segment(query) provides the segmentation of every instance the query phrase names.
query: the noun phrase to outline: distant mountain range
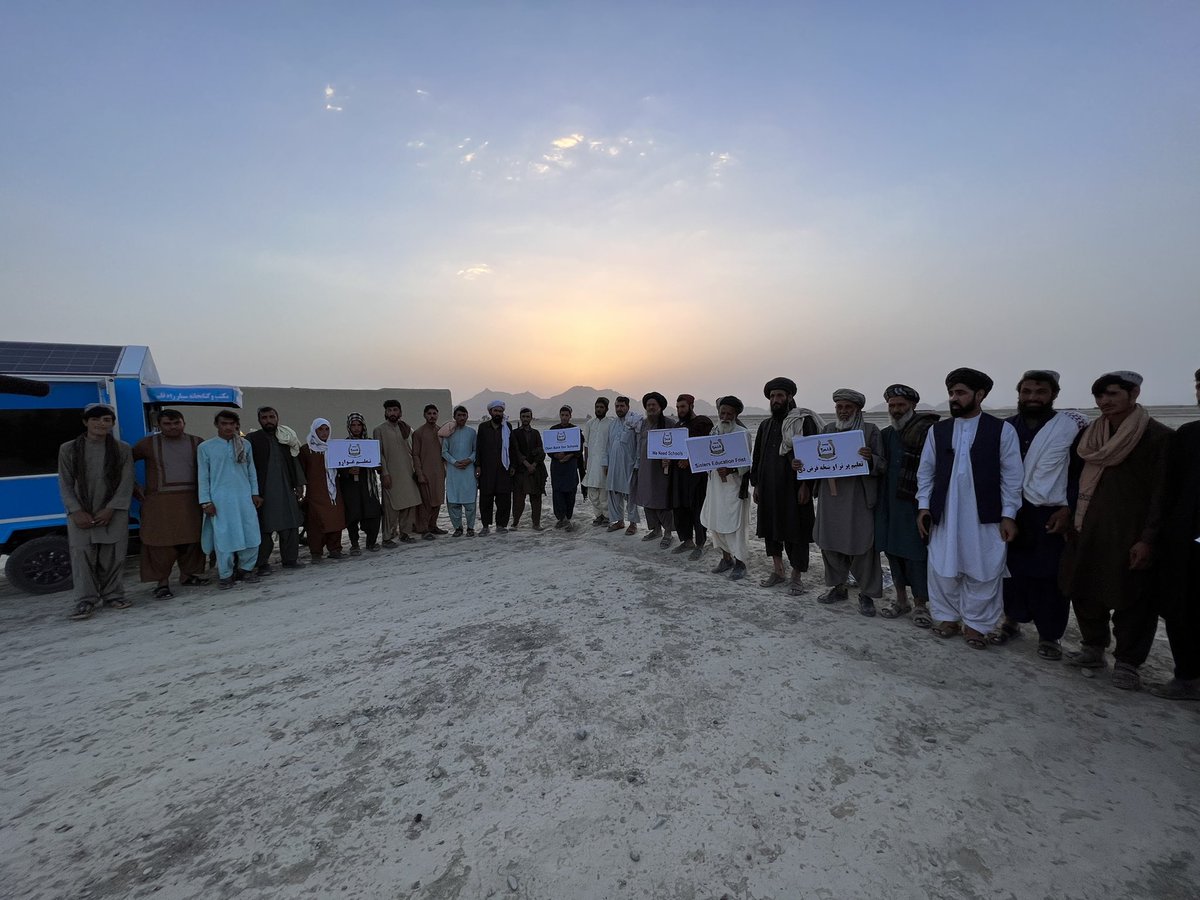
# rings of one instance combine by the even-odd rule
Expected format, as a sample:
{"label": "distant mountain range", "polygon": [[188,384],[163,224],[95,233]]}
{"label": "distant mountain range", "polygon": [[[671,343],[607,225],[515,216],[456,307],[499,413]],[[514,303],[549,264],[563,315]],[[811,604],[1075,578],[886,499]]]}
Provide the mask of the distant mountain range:
{"label": "distant mountain range", "polygon": [[[559,409],[565,404],[571,406],[576,421],[582,421],[594,413],[594,404],[597,397],[605,395],[612,403],[617,396],[629,396],[633,401],[633,406],[637,411],[641,411],[640,395],[614,389],[599,389],[589,386],[575,386],[565,391],[548,398],[542,398],[529,392],[514,394],[486,389],[459,403],[467,408],[473,421],[486,416],[486,406],[493,399],[504,400],[509,418],[515,419],[520,409],[526,407],[531,409],[536,419],[557,421]],[[716,410],[711,402],[697,398],[695,408],[698,414],[716,417]],[[769,414],[768,410],[751,406],[746,408],[744,415],[753,416],[764,416]],[[668,397],[668,414],[674,415],[674,397]]]}

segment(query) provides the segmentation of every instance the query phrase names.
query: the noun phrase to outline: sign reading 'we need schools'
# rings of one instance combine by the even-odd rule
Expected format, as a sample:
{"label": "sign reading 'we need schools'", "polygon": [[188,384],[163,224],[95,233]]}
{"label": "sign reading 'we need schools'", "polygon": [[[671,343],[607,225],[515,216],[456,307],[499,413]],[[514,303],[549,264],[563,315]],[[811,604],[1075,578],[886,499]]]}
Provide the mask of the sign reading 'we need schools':
{"label": "sign reading 'we need schools'", "polygon": [[683,460],[688,459],[687,445],[688,433],[687,428],[651,429],[647,435],[647,456],[651,459]]}
{"label": "sign reading 'we need schools'", "polygon": [[716,434],[705,437],[688,438],[687,443],[688,458],[692,472],[701,472],[724,468],[737,468],[750,466],[752,462],[748,431],[735,431],[727,434]]}

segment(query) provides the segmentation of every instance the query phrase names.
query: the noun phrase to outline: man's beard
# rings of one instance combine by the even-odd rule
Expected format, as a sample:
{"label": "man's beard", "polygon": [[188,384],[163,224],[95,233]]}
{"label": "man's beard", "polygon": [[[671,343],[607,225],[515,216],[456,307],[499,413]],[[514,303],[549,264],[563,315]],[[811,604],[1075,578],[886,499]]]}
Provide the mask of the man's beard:
{"label": "man's beard", "polygon": [[835,426],[838,431],[843,431],[850,430],[854,424],[854,418],[843,419],[839,417],[840,418],[836,418]]}
{"label": "man's beard", "polygon": [[278,426],[277,424],[265,424],[261,427],[263,431],[269,434],[274,434],[277,432]]}
{"label": "man's beard", "polygon": [[492,423],[498,425],[502,423],[503,419],[503,413],[498,415],[492,415],[491,418]]}
{"label": "man's beard", "polygon": [[957,418],[965,416],[975,412],[978,408],[978,404],[973,401],[968,404],[962,404],[952,401],[949,405],[949,411],[952,418]]}
{"label": "man's beard", "polygon": [[1018,412],[1023,418],[1043,421],[1046,421],[1054,415],[1055,411],[1052,404],[1029,404],[1018,401]]}
{"label": "man's beard", "polygon": [[782,418],[786,415],[787,409],[787,401],[772,401],[770,404],[770,409],[771,413],[774,418]]}
{"label": "man's beard", "polygon": [[894,427],[898,430],[902,429],[911,421],[915,414],[915,410],[910,409],[899,416],[890,414]]}
{"label": "man's beard", "polygon": [[608,410],[606,407],[595,413],[596,419],[602,419],[606,417]]}
{"label": "man's beard", "polygon": [[681,423],[686,422],[693,417],[693,410],[689,408],[683,413],[679,414],[679,420]]}

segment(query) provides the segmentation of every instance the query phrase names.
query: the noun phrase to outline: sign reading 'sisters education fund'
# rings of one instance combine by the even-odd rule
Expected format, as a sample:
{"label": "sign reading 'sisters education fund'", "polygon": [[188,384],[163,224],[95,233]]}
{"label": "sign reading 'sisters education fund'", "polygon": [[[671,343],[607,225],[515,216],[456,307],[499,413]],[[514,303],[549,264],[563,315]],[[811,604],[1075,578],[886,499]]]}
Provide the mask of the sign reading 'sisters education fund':
{"label": "sign reading 'sisters education fund'", "polygon": [[380,452],[378,440],[336,439],[327,441],[326,462],[327,468],[344,468],[359,467],[374,468],[380,466]]}
{"label": "sign reading 'sisters education fund'", "polygon": [[736,431],[726,434],[716,434],[705,437],[688,438],[687,443],[688,457],[691,471],[700,472],[723,468],[737,468],[750,466],[752,461],[750,451],[748,431]]}

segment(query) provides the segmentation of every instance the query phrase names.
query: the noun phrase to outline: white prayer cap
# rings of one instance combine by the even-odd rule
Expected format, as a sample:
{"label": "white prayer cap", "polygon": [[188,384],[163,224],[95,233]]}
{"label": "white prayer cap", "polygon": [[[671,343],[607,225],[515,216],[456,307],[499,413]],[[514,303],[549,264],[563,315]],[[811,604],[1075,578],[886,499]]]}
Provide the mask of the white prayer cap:
{"label": "white prayer cap", "polygon": [[486,408],[489,412],[497,408],[502,410],[506,409],[506,405],[504,401],[500,399],[493,399],[488,403]]}

